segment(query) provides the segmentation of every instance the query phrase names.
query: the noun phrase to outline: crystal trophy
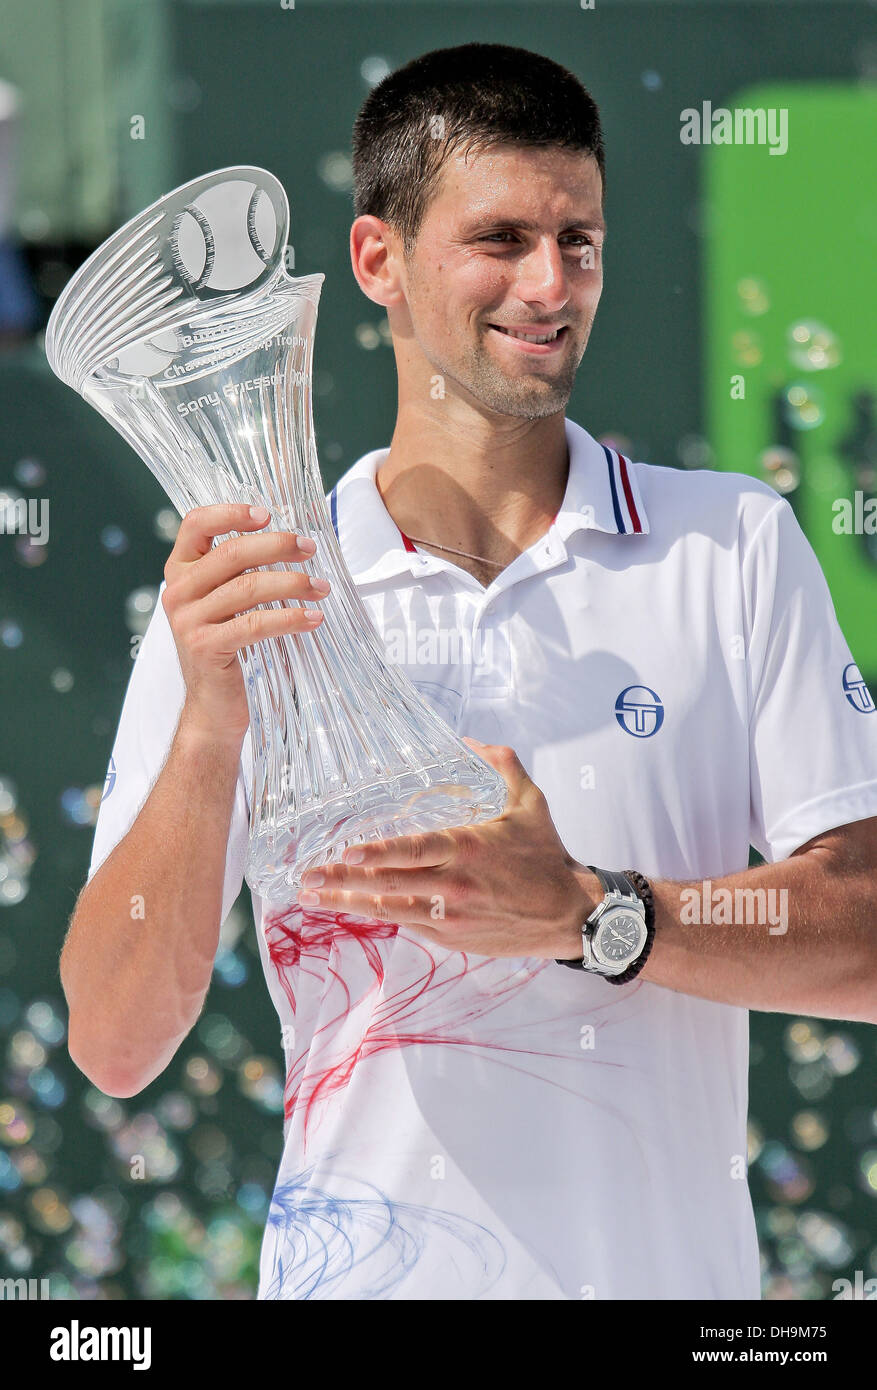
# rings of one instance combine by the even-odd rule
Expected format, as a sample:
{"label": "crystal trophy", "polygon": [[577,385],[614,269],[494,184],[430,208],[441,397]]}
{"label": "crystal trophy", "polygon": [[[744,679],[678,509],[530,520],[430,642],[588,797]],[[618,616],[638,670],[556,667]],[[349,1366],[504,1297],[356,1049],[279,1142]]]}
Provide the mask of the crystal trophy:
{"label": "crystal trophy", "polygon": [[239,652],[247,695],[253,756],[246,880],[254,892],[273,902],[289,902],[309,866],[336,861],[350,844],[477,822],[500,815],[507,795],[503,777],[458,739],[397,664],[392,666],[346,566],[328,513],[314,439],[311,378],[315,323],[324,274],[290,277],[285,266],[290,211],[282,184],[263,168],[243,166],[221,169],[180,186],[126,224],[95,251],[64,288],[47,326],[45,350],[51,369],[106,418],[147,464],[182,517],[193,507],[239,500],[269,507],[270,528],[312,535],[318,548],[309,562],[272,567],[326,575],[333,588],[321,605],[291,599],[260,606],[320,606],[326,615],[317,630],[261,640]]}

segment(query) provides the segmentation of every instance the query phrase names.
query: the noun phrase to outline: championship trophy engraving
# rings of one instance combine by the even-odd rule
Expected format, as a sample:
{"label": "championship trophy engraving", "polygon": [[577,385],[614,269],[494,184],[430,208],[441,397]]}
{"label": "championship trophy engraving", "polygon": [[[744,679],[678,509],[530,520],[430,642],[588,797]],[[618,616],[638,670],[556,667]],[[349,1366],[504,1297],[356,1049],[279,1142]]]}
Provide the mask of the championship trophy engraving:
{"label": "championship trophy engraving", "polygon": [[[316,556],[302,565],[279,564],[273,568],[326,575],[332,586],[319,628],[262,641],[239,652],[248,702],[253,759],[246,880],[255,893],[274,902],[291,900],[308,866],[336,861],[349,844],[484,821],[502,813],[507,789],[501,776],[457,738],[398,666],[391,664],[343,559],[327,509],[314,440],[311,381],[314,334],[323,274],[291,278],[284,265],[290,214],[284,188],[269,171],[243,166],[219,170],[179,187],[122,227],[74,275],[55,305],[46,333],[46,354],[52,370],[104,416],[147,464],[182,517],[195,506],[242,501],[269,507],[269,529],[300,532],[317,540]],[[319,605],[291,600],[262,607]]]}

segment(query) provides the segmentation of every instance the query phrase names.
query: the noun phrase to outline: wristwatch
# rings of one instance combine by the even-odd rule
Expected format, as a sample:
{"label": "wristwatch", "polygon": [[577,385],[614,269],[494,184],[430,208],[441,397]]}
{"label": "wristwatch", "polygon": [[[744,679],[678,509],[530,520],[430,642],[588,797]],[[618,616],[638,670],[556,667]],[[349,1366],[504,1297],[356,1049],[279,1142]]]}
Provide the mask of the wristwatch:
{"label": "wristwatch", "polygon": [[588,869],[595,874],[604,890],[604,897],[582,925],[583,953],[581,959],[557,960],[559,964],[601,975],[614,985],[626,983],[637,975],[647,960],[654,937],[654,905],[650,886],[643,876],[635,871],[614,872],[587,865]]}

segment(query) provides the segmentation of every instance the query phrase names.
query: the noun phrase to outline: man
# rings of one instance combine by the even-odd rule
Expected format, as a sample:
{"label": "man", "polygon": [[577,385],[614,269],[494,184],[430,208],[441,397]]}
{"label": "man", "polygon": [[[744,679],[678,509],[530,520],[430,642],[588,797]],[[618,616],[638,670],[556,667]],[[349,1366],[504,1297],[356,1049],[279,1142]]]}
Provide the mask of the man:
{"label": "man", "polygon": [[[359,459],[329,496],[342,551],[372,618],[427,699],[507,778],[510,799],[501,818],[479,826],[373,844],[307,876],[299,901],[278,912],[253,899],[259,947],[287,1050],[285,1146],[262,1248],[259,1298],[418,1299],[759,1298],[758,1251],[746,1174],[748,1008],[877,1021],[877,950],[868,895],[877,863],[877,717],[838,627],[820,568],[787,503],[764,484],[738,475],[682,472],[627,460],[563,415],[603,290],[603,155],[598,110],[574,76],[541,56],[500,45],[470,45],[428,54],[386,78],[367,98],[354,129],[353,272],[366,295],[388,311],[400,389],[392,443]],[[303,629],[302,609],[246,611],[281,595],[318,599],[306,576],[254,568],[306,553],[294,539],[253,535],[212,547],[211,537],[264,523],[218,506],[185,517],[129,688],[114,751],[117,801],[103,802],[90,870],[62,958],[73,1058],[111,1094],[134,1095],[166,1066],[203,1004],[220,925],[242,885],[251,753],[237,651],[259,632]],[[135,942],[120,931],[132,891],[154,904]],[[750,844],[768,861],[749,870]]]}

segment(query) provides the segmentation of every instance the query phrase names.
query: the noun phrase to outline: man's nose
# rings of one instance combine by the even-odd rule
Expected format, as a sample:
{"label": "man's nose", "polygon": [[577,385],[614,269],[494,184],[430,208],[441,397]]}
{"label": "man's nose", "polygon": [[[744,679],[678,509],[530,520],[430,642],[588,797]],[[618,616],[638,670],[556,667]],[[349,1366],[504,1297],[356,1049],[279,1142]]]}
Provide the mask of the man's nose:
{"label": "man's nose", "polygon": [[559,308],[569,300],[570,293],[567,275],[568,268],[564,260],[562,249],[553,238],[546,237],[523,258],[520,264],[516,288],[521,298],[536,300]]}

